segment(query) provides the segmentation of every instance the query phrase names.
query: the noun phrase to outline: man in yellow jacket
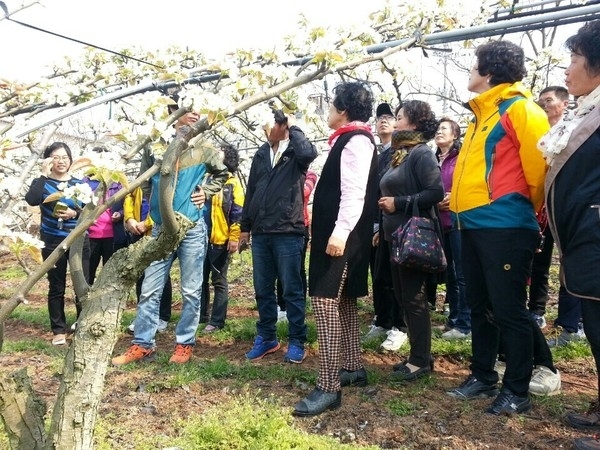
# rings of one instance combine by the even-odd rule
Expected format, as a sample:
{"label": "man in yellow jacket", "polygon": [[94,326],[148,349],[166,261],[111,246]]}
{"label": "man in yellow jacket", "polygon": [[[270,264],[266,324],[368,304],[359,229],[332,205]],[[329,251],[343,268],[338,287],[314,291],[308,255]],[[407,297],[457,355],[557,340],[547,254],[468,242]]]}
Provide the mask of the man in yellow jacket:
{"label": "man in yellow jacket", "polygon": [[214,298],[209,323],[204,329],[203,333],[210,333],[224,328],[227,311],[228,299],[228,284],[227,275],[231,254],[238,252],[240,233],[240,221],[245,198],[243,189],[239,180],[236,175],[239,164],[239,157],[238,150],[230,145],[223,145],[221,149],[223,153],[223,162],[228,170],[228,177],[221,191],[206,202],[205,218],[209,231],[209,244],[204,265],[204,274],[201,305],[201,322],[207,320],[210,300],[209,277],[212,281],[212,285],[214,289]]}

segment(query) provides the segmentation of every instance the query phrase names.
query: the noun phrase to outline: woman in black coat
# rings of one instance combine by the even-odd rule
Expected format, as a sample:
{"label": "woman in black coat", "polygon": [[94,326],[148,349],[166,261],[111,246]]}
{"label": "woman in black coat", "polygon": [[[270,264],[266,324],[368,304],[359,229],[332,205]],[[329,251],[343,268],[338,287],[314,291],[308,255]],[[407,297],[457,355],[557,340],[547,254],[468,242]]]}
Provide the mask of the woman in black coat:
{"label": "woman in black coat", "polygon": [[[434,138],[439,123],[427,102],[413,100],[402,103],[397,115],[397,126],[392,138],[392,146],[395,150],[391,166],[379,183],[382,196],[379,200],[379,206],[383,213],[383,228],[385,241],[391,246],[392,233],[400,226],[406,223],[412,215],[414,201],[417,202],[421,216],[427,216],[437,221],[437,203],[444,199],[444,193],[439,166],[433,150],[425,143]],[[430,310],[428,300],[428,290],[435,286],[431,279],[438,276],[415,269],[393,265],[392,270],[392,279],[397,300],[404,312],[409,336],[410,354],[407,360],[394,366],[392,378],[398,381],[412,381],[431,372],[433,368],[433,361],[431,355],[431,333]]]}
{"label": "woman in black coat", "polygon": [[352,82],[338,85],[329,111],[328,124],[335,131],[329,139],[330,151],[314,193],[309,274],[309,291],[316,320],[319,349],[319,374],[316,388],[305,398],[295,405],[294,416],[312,416],[341,405],[341,387],[353,384],[365,386],[367,382],[366,372],[361,362],[357,297],[368,295],[367,283],[373,219],[372,206],[376,201],[377,157],[375,141],[368,121],[372,114],[373,98],[371,91],[362,83]]}

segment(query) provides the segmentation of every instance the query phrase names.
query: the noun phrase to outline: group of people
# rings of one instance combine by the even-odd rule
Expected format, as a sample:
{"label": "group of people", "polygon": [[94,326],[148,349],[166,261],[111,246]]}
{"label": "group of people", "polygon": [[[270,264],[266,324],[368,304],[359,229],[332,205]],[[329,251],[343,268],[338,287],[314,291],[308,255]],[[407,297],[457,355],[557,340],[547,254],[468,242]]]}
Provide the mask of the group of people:
{"label": "group of people", "polygon": [[[293,407],[295,416],[313,416],[341,405],[343,386],[365,386],[369,380],[361,358],[357,297],[367,296],[369,266],[373,276],[376,319],[370,332],[386,332],[389,349],[396,349],[399,340],[409,340],[409,357],[392,367],[391,379],[410,382],[432,372],[430,301],[440,276],[390,263],[392,233],[408,221],[415,211],[436,221],[449,266],[444,281],[450,308],[445,339],[471,337],[472,355],[469,378],[447,394],[457,399],[491,398],[486,412],[495,415],[524,413],[532,408],[530,393],[553,394],[560,390],[560,378],[542,331],[548,273],[554,243],[559,252],[561,293],[557,323],[564,328],[563,343],[579,336],[581,320],[600,374],[600,281],[590,268],[600,264],[600,215],[597,146],[600,142],[600,21],[591,21],[565,42],[572,60],[565,72],[567,90],[553,86],[541,92],[537,103],[522,81],[526,74],[523,48],[506,40],[491,41],[477,48],[467,87],[475,95],[466,106],[474,114],[462,141],[459,124],[448,118],[437,119],[428,102],[404,100],[394,112],[388,103],[376,107],[377,130],[382,144],[379,154],[370,122],[375,99],[367,84],[344,81],[335,87],[328,115],[330,149],[313,194],[308,287],[317,327],[319,370],[315,389]],[[253,362],[281,349],[275,332],[278,315],[276,286],[278,282],[289,325],[288,343],[283,360],[300,364],[306,356],[306,278],[303,273],[307,231],[305,177],[318,152],[291,116],[276,110],[273,123],[265,128],[266,141],[253,158],[245,194],[234,181],[235,159],[224,162],[216,150],[203,141],[180,158],[174,190],[173,208],[196,223],[170,257],[152,263],[145,271],[135,320],[133,346],[112,361],[116,365],[154,357],[161,296],[175,256],[180,260],[183,307],[175,332],[177,344],[170,362],[183,363],[190,359],[201,314],[202,284],[211,274],[216,296],[207,333],[224,327],[228,254],[251,247],[258,318],[253,346],[244,356]],[[58,143],[46,150],[42,177],[34,182],[26,198],[30,204],[41,204],[46,256],[74,226],[80,205],[69,204],[55,211],[54,205],[40,202],[62,182],[73,183],[67,172],[72,158],[67,145]],[[60,263],[50,273],[49,309],[54,334],[64,333],[66,325],[59,301],[65,286],[57,281],[66,268]],[[600,430],[600,400],[595,399],[587,414],[568,414],[565,421],[576,428]],[[154,237],[161,231],[158,197],[152,194],[149,209]],[[600,448],[597,438],[583,438],[575,441],[576,448]],[[565,112],[570,93],[578,101],[574,110]],[[209,201],[210,237],[204,217],[205,202]],[[152,193],[159,188],[159,174],[152,178]],[[188,113],[183,120],[198,121],[198,114]],[[427,143],[435,141],[435,152]],[[139,218],[129,225],[137,228]]]}

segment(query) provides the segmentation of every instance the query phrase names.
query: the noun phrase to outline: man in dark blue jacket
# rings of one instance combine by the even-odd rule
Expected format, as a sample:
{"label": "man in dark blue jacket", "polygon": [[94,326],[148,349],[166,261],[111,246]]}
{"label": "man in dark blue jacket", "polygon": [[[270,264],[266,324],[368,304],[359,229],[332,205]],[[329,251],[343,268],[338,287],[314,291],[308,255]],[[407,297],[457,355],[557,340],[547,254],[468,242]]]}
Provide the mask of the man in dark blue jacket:
{"label": "man in dark blue jacket", "polygon": [[305,358],[304,344],[306,340],[305,309],[306,304],[301,273],[302,251],[304,243],[305,223],[303,211],[303,186],[308,166],[318,156],[315,147],[305,136],[301,129],[293,124],[293,117],[283,115],[282,111],[276,111],[274,126],[265,126],[267,142],[259,148],[253,158],[249,176],[241,223],[240,249],[244,249],[252,232],[253,281],[259,316],[257,323],[257,334],[253,348],[245,355],[250,361],[258,360],[267,354],[277,351],[281,347],[276,337],[277,303],[275,292],[275,283],[277,279],[281,280],[289,325],[289,342],[284,361],[292,363],[301,363]]}

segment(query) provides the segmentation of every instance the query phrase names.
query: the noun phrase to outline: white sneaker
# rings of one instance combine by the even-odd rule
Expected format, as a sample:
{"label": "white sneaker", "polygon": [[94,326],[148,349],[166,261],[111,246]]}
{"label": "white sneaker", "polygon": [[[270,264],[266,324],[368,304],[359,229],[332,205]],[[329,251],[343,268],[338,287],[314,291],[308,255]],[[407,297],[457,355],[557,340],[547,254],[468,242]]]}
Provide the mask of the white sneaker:
{"label": "white sneaker", "polygon": [[408,335],[405,333],[399,330],[395,327],[387,332],[387,337],[381,346],[384,350],[392,351],[396,351],[400,349],[403,344],[408,340]]}
{"label": "white sneaker", "polygon": [[497,360],[496,361],[494,367],[494,369],[498,374],[499,379],[502,380],[503,377],[506,369],[506,365],[505,362]]}
{"label": "white sneaker", "polygon": [[536,395],[541,395],[552,396],[560,393],[561,389],[561,379],[559,371],[555,374],[547,367],[539,365],[534,368],[529,386],[529,393]]}
{"label": "white sneaker", "polygon": [[468,333],[464,333],[459,330],[455,328],[452,329],[442,334],[441,337],[444,339],[452,340],[465,339],[470,338],[470,332]]}
{"label": "white sneaker", "polygon": [[130,325],[127,328],[127,329],[130,333],[134,333],[135,326],[134,328],[135,319],[134,321],[132,321]]}
{"label": "white sneaker", "polygon": [[161,319],[159,319],[157,330],[157,332],[163,332],[167,329],[168,323],[168,322]]}
{"label": "white sneaker", "polygon": [[374,326],[376,325],[372,324],[367,332],[360,340],[364,342],[372,340],[386,336],[387,334],[390,330],[384,328],[379,326]]}
{"label": "white sneaker", "polygon": [[287,322],[288,320],[286,311],[282,311],[278,305],[277,307],[277,323],[283,322]]}
{"label": "white sneaker", "polygon": [[70,328],[72,332],[76,331],[78,324],[77,320],[76,322],[73,323]]}

